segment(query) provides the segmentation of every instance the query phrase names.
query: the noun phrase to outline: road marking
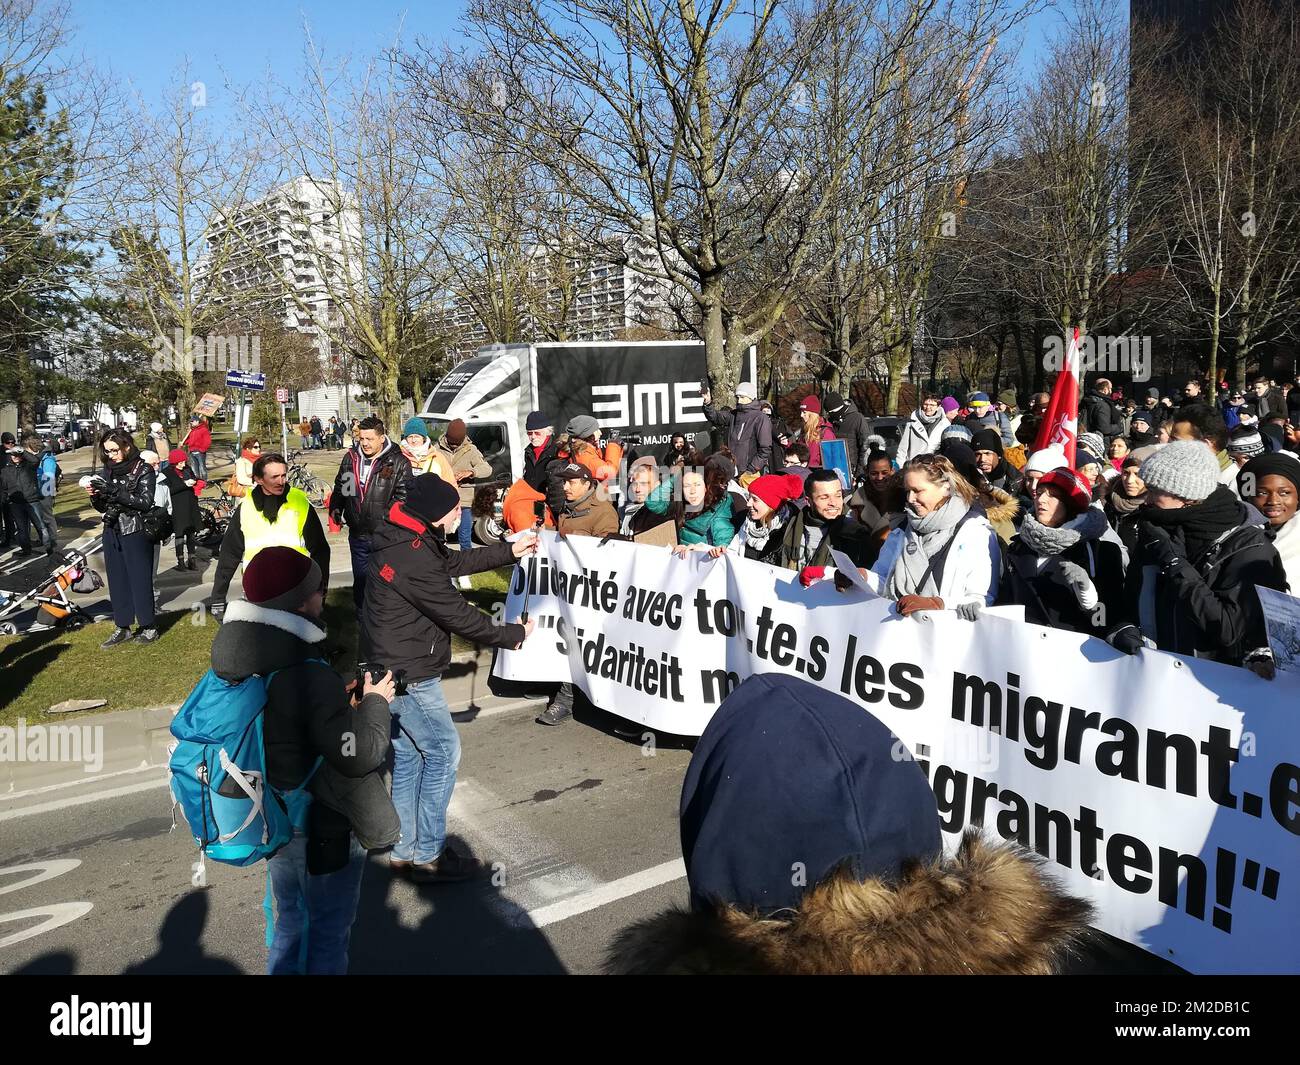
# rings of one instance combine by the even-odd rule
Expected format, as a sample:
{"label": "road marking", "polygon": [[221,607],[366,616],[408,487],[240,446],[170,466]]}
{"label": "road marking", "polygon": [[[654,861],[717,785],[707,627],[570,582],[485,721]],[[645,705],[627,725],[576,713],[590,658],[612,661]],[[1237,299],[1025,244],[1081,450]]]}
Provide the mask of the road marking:
{"label": "road marking", "polygon": [[[93,904],[85,901],[60,903],[0,914],[0,925],[40,917],[46,918],[36,925],[0,938],[0,949],[30,939],[80,918],[93,909]],[[35,870],[36,874],[0,889],[1,894],[30,887],[69,872],[83,864],[78,859],[59,859],[48,862],[23,864],[0,869],[0,877]]]}
{"label": "road marking", "polygon": [[0,924],[38,917],[46,917],[44,921],[30,928],[9,935],[0,939],[0,948],[8,947],[53,930],[82,917],[93,909],[92,902],[77,902],[62,903],[0,915]]}
{"label": "road marking", "polygon": [[[92,782],[90,778],[84,778],[79,780],[72,780],[4,794],[0,794],[0,803],[10,802],[16,799],[62,790],[72,787],[83,786],[88,783]],[[132,768],[97,774],[92,778],[95,783],[105,780],[126,775],[132,775],[157,769],[158,766],[145,763]]]}
{"label": "road marking", "polygon": [[82,863],[78,859],[58,859],[53,861],[27,864],[0,868],[0,877],[7,877],[12,874],[20,873],[32,870],[40,870],[33,876],[29,876],[15,883],[0,887],[0,895],[25,888],[53,878],[75,869]]}
{"label": "road marking", "polygon": [[54,800],[19,809],[0,812],[0,822],[61,810],[167,786],[168,781],[165,775],[159,780],[129,785],[83,795]]}
{"label": "road marking", "polygon": [[679,858],[595,887],[567,899],[527,911],[523,915],[533,927],[540,929],[631,896],[681,879],[686,876],[684,861]]}

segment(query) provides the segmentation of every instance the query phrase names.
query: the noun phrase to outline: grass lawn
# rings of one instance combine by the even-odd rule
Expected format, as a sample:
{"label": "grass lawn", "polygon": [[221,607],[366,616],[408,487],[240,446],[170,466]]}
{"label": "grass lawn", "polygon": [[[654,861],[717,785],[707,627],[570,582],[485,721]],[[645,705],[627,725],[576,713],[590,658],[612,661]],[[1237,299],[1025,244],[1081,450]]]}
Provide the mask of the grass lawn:
{"label": "grass lawn", "polygon": [[[56,630],[0,639],[0,725],[12,724],[20,717],[32,722],[43,717],[49,706],[70,699],[108,699],[95,713],[180,703],[209,665],[210,647],[218,625],[205,614],[170,613],[159,618],[160,640],[151,645],[126,644],[104,651],[98,645],[112,633],[111,622],[89,625],[74,633]],[[356,619],[350,587],[330,591],[325,610],[329,646],[340,650],[334,667],[347,677],[355,667]],[[505,596],[508,569],[474,576],[474,590],[465,594],[476,607],[488,611]],[[453,637],[452,655],[472,653],[472,645]]]}

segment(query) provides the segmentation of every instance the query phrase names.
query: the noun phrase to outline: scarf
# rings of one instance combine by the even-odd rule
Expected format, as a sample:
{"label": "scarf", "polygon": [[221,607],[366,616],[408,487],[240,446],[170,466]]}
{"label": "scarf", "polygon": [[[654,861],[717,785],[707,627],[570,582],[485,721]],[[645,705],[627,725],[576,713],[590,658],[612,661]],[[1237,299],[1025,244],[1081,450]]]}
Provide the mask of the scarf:
{"label": "scarf", "polygon": [[1300,590],[1300,513],[1278,527],[1270,526],[1266,527],[1266,533],[1280,556],[1286,575],[1291,594],[1296,595]]}
{"label": "scarf", "polygon": [[789,509],[784,505],[770,515],[768,522],[755,521],[752,516],[747,516],[741,531],[741,536],[743,544],[760,552],[764,550],[772,536],[784,527],[789,517]]}
{"label": "scarf", "polygon": [[1220,484],[1205,501],[1178,509],[1162,509],[1148,505],[1143,508],[1143,519],[1167,531],[1176,547],[1181,547],[1183,557],[1194,563],[1226,532],[1245,523],[1247,516],[1246,509],[1228,487]]}
{"label": "scarf", "polygon": [[105,461],[104,472],[107,480],[114,481],[125,480],[133,471],[139,459],[138,454],[128,458],[121,458],[114,462]]}
{"label": "scarf", "polygon": [[907,507],[903,547],[899,559],[890,575],[887,588],[890,598],[897,600],[906,594],[940,595],[935,572],[926,573],[931,559],[950,540],[957,525],[971,508],[960,496],[951,495],[943,505],[919,518]]}
{"label": "scarf", "polygon": [[1033,513],[1026,514],[1019,532],[1019,540],[1035,554],[1041,557],[1058,555],[1082,541],[1096,540],[1102,536],[1108,526],[1105,515],[1095,507],[1088,507],[1081,514],[1058,527],[1049,527],[1039,523]]}
{"label": "scarf", "polygon": [[931,430],[941,419],[945,417],[945,412],[942,407],[938,408],[933,416],[927,417],[921,409],[917,408],[914,415],[918,422],[927,430]]}
{"label": "scarf", "polygon": [[412,445],[408,442],[403,441],[402,450],[406,457],[414,462],[421,462],[431,453],[432,445],[427,438],[423,438],[423,443],[420,445]]}
{"label": "scarf", "polygon": [[248,449],[243,449],[240,456],[251,463],[255,463],[260,457],[260,452],[254,452]]}
{"label": "scarf", "polygon": [[1146,502],[1148,493],[1144,492],[1133,498],[1125,495],[1117,489],[1109,494],[1108,503],[1115,514],[1122,515],[1134,512]]}

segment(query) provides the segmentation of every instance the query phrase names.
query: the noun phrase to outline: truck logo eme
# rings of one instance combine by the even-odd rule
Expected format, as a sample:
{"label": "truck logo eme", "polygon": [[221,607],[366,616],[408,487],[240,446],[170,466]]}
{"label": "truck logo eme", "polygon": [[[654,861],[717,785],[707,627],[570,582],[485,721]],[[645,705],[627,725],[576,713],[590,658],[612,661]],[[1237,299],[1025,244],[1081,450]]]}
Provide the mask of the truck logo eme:
{"label": "truck logo eme", "polygon": [[681,382],[637,384],[600,384],[591,386],[592,412],[603,428],[645,427],[702,422],[706,421],[702,411],[702,402],[698,382]]}

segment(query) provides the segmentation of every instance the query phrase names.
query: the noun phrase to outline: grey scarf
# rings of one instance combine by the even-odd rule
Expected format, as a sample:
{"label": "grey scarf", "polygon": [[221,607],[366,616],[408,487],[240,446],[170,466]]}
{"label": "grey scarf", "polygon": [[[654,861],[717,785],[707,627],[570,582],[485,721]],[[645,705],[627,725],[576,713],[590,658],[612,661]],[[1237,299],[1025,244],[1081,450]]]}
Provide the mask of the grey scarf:
{"label": "grey scarf", "polygon": [[745,546],[761,552],[766,546],[773,535],[781,530],[786,523],[790,513],[787,506],[783,505],[772,514],[766,523],[755,521],[751,516],[747,516],[743,529],[742,540]]}
{"label": "grey scarf", "polygon": [[1043,557],[1058,555],[1081,541],[1096,540],[1104,534],[1108,526],[1105,514],[1096,507],[1089,506],[1078,516],[1059,527],[1047,527],[1038,522],[1032,513],[1026,514],[1019,532],[1019,540],[1036,555]]}
{"label": "grey scarf", "polygon": [[952,495],[943,505],[931,511],[923,517],[917,517],[908,509],[901,554],[889,578],[888,589],[890,597],[896,600],[905,595],[939,595],[938,586],[934,572],[926,573],[931,559],[950,539],[956,526],[969,511],[969,505],[960,496]]}

